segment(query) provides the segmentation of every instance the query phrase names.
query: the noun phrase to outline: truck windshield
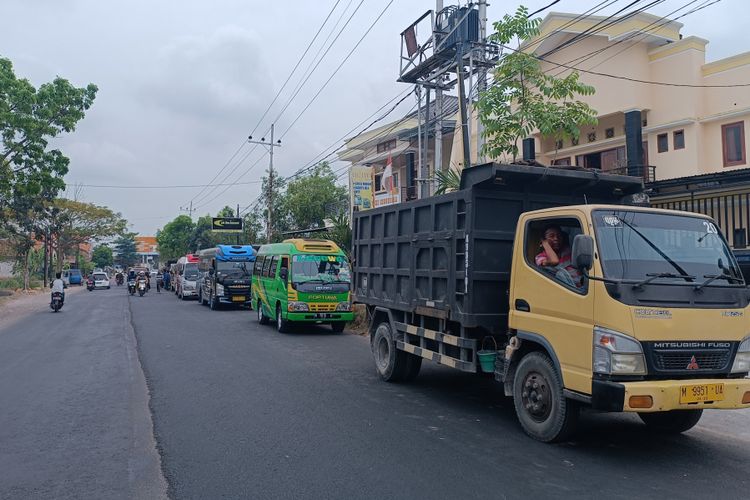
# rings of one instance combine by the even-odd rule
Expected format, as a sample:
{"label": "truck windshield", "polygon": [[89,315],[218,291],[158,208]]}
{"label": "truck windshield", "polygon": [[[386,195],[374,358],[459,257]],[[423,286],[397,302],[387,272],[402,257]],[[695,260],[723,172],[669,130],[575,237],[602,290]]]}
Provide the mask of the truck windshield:
{"label": "truck windshield", "polygon": [[596,210],[593,215],[599,254],[605,276],[611,279],[639,280],[659,274],[660,281],[666,281],[686,283],[694,281],[700,283],[711,277],[727,277],[723,284],[742,283],[742,276],[735,259],[715,224],[708,220],[699,217],[621,210]]}
{"label": "truck windshield", "polygon": [[237,262],[230,262],[220,261],[216,260],[216,271],[225,274],[235,274],[250,275],[248,268],[252,269],[252,263],[247,262],[243,261]]}
{"label": "truck windshield", "polygon": [[199,275],[198,265],[194,263],[189,263],[184,265],[184,278],[189,281],[195,281],[198,279]]}
{"label": "truck windshield", "polygon": [[325,283],[350,283],[351,275],[349,264],[345,257],[330,255],[296,255],[293,257],[292,270],[292,279],[293,283],[319,282]]}

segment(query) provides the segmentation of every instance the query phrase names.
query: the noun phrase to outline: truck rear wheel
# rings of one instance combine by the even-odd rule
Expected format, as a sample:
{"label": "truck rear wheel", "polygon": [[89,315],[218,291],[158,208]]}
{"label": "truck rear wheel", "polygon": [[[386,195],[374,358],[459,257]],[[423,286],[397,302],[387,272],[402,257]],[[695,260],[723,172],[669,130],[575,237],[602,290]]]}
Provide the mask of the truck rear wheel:
{"label": "truck rear wheel", "polygon": [[398,350],[396,346],[396,342],[388,322],[382,322],[377,327],[371,341],[371,347],[373,354],[377,371],[381,378],[388,382],[399,382],[405,380],[408,372],[408,353]]}
{"label": "truck rear wheel", "polygon": [[574,402],[564,397],[562,379],[549,357],[541,352],[531,352],[522,358],[517,368],[513,385],[514,404],[517,416],[525,432],[531,437],[543,442],[553,442],[565,440],[574,430],[579,414],[579,406]]}
{"label": "truck rear wheel", "polygon": [[649,413],[638,413],[641,420],[650,428],[657,431],[667,433],[681,433],[690,429],[696,425],[702,416],[703,409],[693,409],[691,410],[678,410]]}

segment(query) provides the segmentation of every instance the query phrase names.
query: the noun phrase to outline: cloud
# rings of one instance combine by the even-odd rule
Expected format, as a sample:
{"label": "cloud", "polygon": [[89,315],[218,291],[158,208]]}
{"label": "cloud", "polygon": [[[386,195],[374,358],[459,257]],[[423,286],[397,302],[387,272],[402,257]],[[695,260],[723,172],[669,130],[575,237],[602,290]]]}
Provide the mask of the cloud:
{"label": "cloud", "polygon": [[158,52],[152,72],[145,74],[150,80],[143,83],[138,91],[139,98],[143,104],[198,122],[215,121],[247,121],[248,116],[257,116],[257,110],[262,108],[270,88],[269,73],[261,57],[261,44],[251,32],[232,26],[223,26],[207,36],[192,36],[176,38]]}

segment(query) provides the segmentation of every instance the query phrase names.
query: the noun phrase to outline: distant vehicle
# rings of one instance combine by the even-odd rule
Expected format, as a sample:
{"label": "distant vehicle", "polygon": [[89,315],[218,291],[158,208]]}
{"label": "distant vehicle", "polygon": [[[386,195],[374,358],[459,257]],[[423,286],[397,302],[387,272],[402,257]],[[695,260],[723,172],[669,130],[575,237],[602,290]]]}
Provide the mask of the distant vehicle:
{"label": "distant vehicle", "polygon": [[199,270],[202,275],[198,285],[198,300],[200,304],[208,304],[212,310],[217,309],[220,304],[240,305],[251,305],[251,281],[253,264],[256,258],[256,250],[250,245],[220,245],[216,247],[199,252]]}
{"label": "distant vehicle", "polygon": [[285,332],[290,323],[328,323],[335,332],[342,332],[346,323],[353,320],[350,292],[351,276],[349,262],[344,252],[332,240],[290,239],[280,243],[263,245],[258,252],[253,272],[252,283],[253,305],[256,309],[259,323],[264,324],[271,318],[275,320],[278,332]]}
{"label": "distant vehicle", "polygon": [[62,275],[62,279],[65,285],[77,285],[81,286],[83,283],[82,275],[80,269],[69,269],[63,271]]}
{"label": "distant vehicle", "polygon": [[197,297],[197,283],[200,277],[200,273],[198,267],[199,259],[197,255],[189,254],[179,259],[177,265],[177,272],[175,278],[176,293],[181,300],[185,300],[186,298]]}
{"label": "distant vehicle", "polygon": [[96,272],[92,275],[94,282],[95,288],[103,288],[110,289],[110,279],[105,273],[101,272]]}

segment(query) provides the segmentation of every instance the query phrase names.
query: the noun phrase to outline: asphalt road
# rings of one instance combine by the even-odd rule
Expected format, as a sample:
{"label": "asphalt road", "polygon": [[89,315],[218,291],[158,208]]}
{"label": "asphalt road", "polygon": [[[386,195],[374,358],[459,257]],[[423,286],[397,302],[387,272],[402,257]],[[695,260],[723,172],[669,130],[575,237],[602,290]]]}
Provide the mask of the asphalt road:
{"label": "asphalt road", "polygon": [[747,464],[750,457],[750,412],[707,412],[698,427],[680,437],[649,433],[634,415],[585,414],[580,432],[572,441],[557,445],[540,444],[525,436],[516,421],[511,401],[502,397],[493,381],[426,363],[417,381],[407,385],[386,384],[376,377],[366,337],[331,333],[327,327],[311,327],[280,335],[270,326],[258,326],[253,311],[211,311],[193,301],[183,302],[168,293],[128,297],[122,287],[92,292],[72,290],[61,313],[53,314],[40,296],[37,306],[0,325],[0,498],[161,498],[345,498],[656,498],[693,497],[748,498]]}
{"label": "asphalt road", "polygon": [[597,498],[749,497],[750,412],[707,412],[699,425],[683,436],[664,436],[648,432],[635,415],[585,414],[579,434],[570,442],[553,446],[536,442],[525,436],[517,423],[511,401],[501,396],[492,380],[425,363],[418,380],[408,385],[385,384],[376,376],[366,337],[331,333],[327,327],[311,327],[279,335],[272,326],[257,326],[254,311],[211,311],[193,301],[181,302],[171,294],[150,294],[129,299],[142,364],[150,390],[154,427],[170,498],[550,498],[570,497]]}
{"label": "asphalt road", "polygon": [[57,314],[50,311],[48,294],[22,300],[27,308],[9,307],[0,309],[0,315],[13,314],[12,318],[4,317],[0,329],[0,499],[50,498],[91,499],[161,498],[165,496],[166,490],[153,437],[151,416],[148,410],[148,393],[138,357],[126,294],[123,289],[114,287],[109,290],[88,291],[76,287],[68,290],[64,307]]}

